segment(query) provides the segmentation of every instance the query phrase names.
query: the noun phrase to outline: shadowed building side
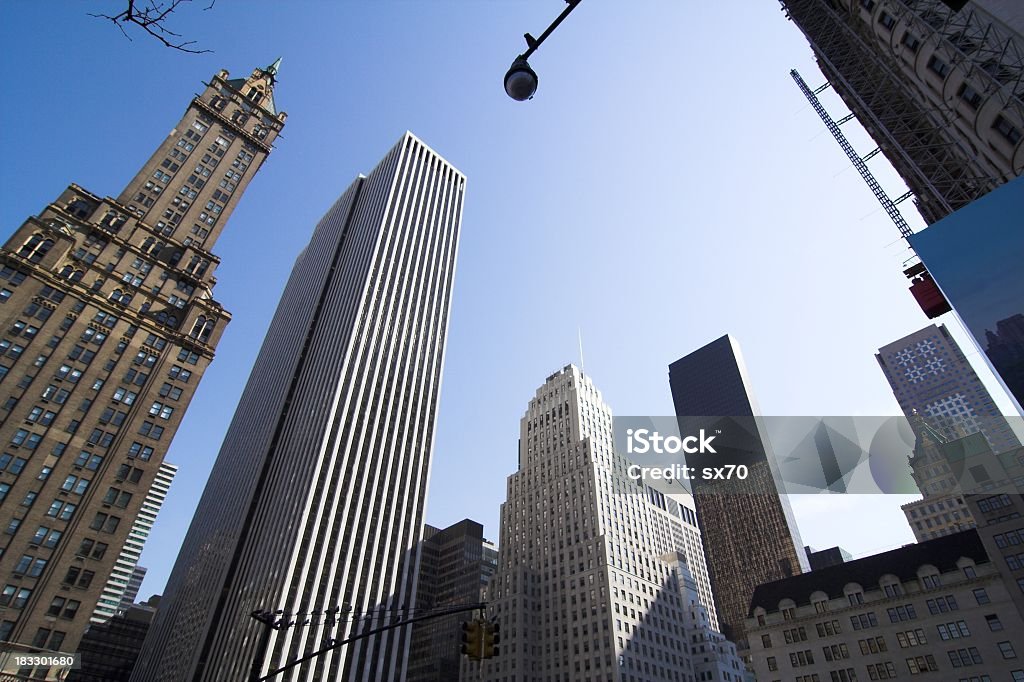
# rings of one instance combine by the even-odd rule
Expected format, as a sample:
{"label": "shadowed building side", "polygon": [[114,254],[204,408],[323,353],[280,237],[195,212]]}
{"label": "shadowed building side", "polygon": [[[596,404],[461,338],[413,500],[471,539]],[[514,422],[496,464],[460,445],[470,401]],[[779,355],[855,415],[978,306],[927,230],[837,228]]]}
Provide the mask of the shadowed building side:
{"label": "shadowed building side", "polygon": [[[391,622],[396,611],[413,608],[422,523],[466,178],[413,135],[407,132],[371,173],[352,184],[319,223],[308,246],[298,257],[168,584],[162,606],[132,679],[144,681],[245,680],[254,661],[262,675],[322,646]],[[405,678],[410,628],[400,628],[345,646],[294,669],[285,679],[391,680]],[[296,626],[268,632],[249,615],[259,609],[303,615]],[[349,610],[340,619],[329,614],[338,606]]]}

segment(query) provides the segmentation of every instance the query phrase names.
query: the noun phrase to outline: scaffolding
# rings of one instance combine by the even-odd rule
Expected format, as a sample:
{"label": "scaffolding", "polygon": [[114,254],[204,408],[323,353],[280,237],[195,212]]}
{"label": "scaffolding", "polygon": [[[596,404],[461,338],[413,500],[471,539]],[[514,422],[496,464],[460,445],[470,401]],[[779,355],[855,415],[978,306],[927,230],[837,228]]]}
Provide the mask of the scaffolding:
{"label": "scaffolding", "polygon": [[790,74],[815,111],[858,171],[881,205],[900,232],[903,238],[909,237],[913,232],[894,201],[888,195],[865,163],[878,152],[878,148],[863,157],[856,152],[843,133],[840,128],[841,123],[851,120],[849,115],[837,122],[829,115],[817,96],[827,85],[812,92],[797,70],[793,69]]}
{"label": "scaffolding", "polygon": [[895,56],[900,49],[918,49],[894,39],[889,47],[881,43],[870,22],[860,18],[861,8],[871,10],[880,23],[883,11],[904,24],[921,43],[940,46],[953,67],[967,72],[988,97],[997,97],[1002,109],[1013,109],[1018,120],[1024,120],[1024,39],[986,14],[973,8],[954,13],[939,0],[886,0],[880,4],[870,0],[816,0],[781,0],[784,10],[806,36],[827,79],[876,142],[913,193],[916,205],[926,222],[933,223],[1024,172],[1024,168],[998,167],[980,156],[956,123],[961,117],[952,105],[931,101],[919,83],[906,74]]}

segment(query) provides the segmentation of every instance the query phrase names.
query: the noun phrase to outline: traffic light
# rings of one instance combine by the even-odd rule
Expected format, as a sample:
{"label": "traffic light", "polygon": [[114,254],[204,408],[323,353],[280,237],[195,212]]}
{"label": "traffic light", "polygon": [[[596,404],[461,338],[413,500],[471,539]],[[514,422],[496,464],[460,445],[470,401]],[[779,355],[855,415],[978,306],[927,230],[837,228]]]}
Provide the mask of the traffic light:
{"label": "traffic light", "polygon": [[475,618],[474,620],[462,623],[461,649],[461,653],[468,656],[472,660],[481,660],[482,647],[483,641],[483,622]]}
{"label": "traffic light", "polygon": [[483,628],[483,647],[482,658],[486,659],[499,655],[499,650],[498,645],[500,641],[500,625],[496,622],[485,622]]}

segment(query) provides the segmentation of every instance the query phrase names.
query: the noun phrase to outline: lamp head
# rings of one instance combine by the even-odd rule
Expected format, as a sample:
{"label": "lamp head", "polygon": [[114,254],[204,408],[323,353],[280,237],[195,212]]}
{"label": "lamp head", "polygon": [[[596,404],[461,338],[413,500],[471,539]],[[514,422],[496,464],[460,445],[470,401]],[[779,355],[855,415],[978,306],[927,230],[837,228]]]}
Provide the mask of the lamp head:
{"label": "lamp head", "polygon": [[524,57],[520,56],[514,60],[504,79],[505,90],[509,97],[517,101],[524,101],[532,98],[538,88],[538,77]]}

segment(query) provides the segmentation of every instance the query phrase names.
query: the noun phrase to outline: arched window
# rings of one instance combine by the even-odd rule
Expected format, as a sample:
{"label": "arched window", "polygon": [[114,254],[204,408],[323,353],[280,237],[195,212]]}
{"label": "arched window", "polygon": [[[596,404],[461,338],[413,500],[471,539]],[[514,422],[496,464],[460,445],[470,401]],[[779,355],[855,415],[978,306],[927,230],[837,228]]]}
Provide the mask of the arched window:
{"label": "arched window", "polygon": [[203,342],[207,342],[213,330],[215,321],[204,316],[199,316],[194,324],[189,335]]}
{"label": "arched window", "polygon": [[116,289],[110,296],[110,300],[123,305],[127,305],[131,302],[133,295],[125,292],[120,289]]}
{"label": "arched window", "polygon": [[37,234],[29,238],[21,248],[17,254],[33,263],[38,263],[54,245],[54,241],[50,239],[45,239],[41,236]]}

